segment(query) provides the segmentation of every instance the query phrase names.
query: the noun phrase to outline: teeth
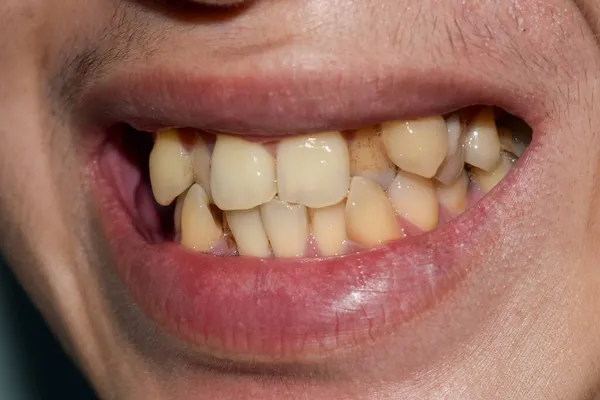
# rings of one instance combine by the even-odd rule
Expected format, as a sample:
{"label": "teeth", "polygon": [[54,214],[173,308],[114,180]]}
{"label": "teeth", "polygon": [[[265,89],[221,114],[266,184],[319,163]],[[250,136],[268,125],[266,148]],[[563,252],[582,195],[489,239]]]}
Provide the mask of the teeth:
{"label": "teeth", "polygon": [[170,204],[174,199],[192,185],[193,181],[193,172],[189,153],[185,148],[176,130],[172,129],[159,132],[156,135],[154,146],[150,154],[149,162],[150,180],[155,200],[161,205],[165,206]]}
{"label": "teeth", "polygon": [[515,136],[512,133],[509,129],[505,128],[498,128],[498,132],[500,140],[502,150],[511,153],[520,158],[526,147],[526,145],[522,142]]}
{"label": "teeth", "polygon": [[221,238],[222,234],[221,226],[215,218],[210,208],[207,195],[204,189],[199,184],[193,184],[188,191],[183,202],[181,213],[181,242],[185,247],[199,251],[209,251],[216,242]]}
{"label": "teeth", "polygon": [[350,172],[351,176],[361,176],[369,179],[377,183],[383,188],[387,188],[396,175],[396,168],[385,152],[384,146],[376,128],[367,128],[357,131],[352,139],[351,138],[348,145],[350,161]]}
{"label": "teeth", "polygon": [[430,231],[436,227],[438,222],[438,204],[436,196],[435,187],[432,181],[417,175],[411,174],[400,170],[388,190],[388,195],[395,209],[397,214],[401,216],[423,231]]}
{"label": "teeth", "polygon": [[351,240],[361,245],[368,247],[372,247],[388,241],[400,238],[404,236],[398,224],[392,207],[385,193],[379,185],[363,177],[352,177],[350,185],[350,190],[346,204],[345,213],[348,237]]}
{"label": "teeth", "polygon": [[285,139],[279,144],[277,152],[277,166],[278,194],[280,199],[287,202],[300,204],[313,208],[319,208],[337,204],[346,196],[349,185],[349,157],[348,150],[345,140],[339,133],[333,132],[307,136]]}
{"label": "teeth", "polygon": [[195,182],[201,185],[205,190],[209,198],[212,199],[211,191],[210,178],[211,153],[204,140],[200,137],[196,137],[193,148],[191,152],[193,170]]}
{"label": "teeth", "polygon": [[446,120],[448,135],[448,153],[445,160],[440,167],[436,175],[436,179],[446,185],[449,185],[458,179],[464,169],[465,155],[465,149],[464,145],[465,137],[465,128],[462,123],[458,114],[454,114]]}
{"label": "teeth", "polygon": [[382,139],[389,157],[400,169],[429,178],[433,177],[448,153],[448,133],[445,121],[441,116],[419,119],[418,120],[389,122],[382,124]]}
{"label": "teeth", "polygon": [[473,118],[467,128],[467,132],[465,142],[465,162],[473,166],[490,172],[494,168],[500,157],[501,146],[494,118],[493,108],[486,108]]}
{"label": "teeth", "polygon": [[471,168],[471,176],[474,182],[478,184],[485,193],[491,191],[507,174],[517,160],[515,156],[507,152],[503,152],[498,163],[496,165],[490,172],[475,168]]}
{"label": "teeth", "polygon": [[237,248],[240,255],[244,256],[265,257],[270,257],[269,241],[266,234],[261,217],[259,208],[257,207],[247,210],[238,210],[226,211],[226,219],[237,244]]}
{"label": "teeth", "polygon": [[217,138],[213,153],[210,180],[214,202],[222,210],[243,210],[253,208],[263,203],[269,202],[275,195],[277,190],[276,185],[275,165],[272,155],[260,144],[251,142],[235,137],[220,134]]}
{"label": "teeth", "polygon": [[271,201],[260,206],[260,212],[265,229],[276,257],[300,257],[304,255],[307,247],[307,243],[309,236],[309,229],[307,207],[300,205],[293,205],[275,198]]}
{"label": "teeth", "polygon": [[458,215],[465,211],[468,203],[467,198],[469,182],[469,178],[467,173],[464,169],[457,179],[449,185],[446,185],[442,183],[438,183],[436,186],[438,200],[441,205],[455,215]]}
{"label": "teeth", "polygon": [[342,254],[344,250],[347,239],[345,216],[345,201],[332,206],[316,209],[309,209],[311,222],[312,232],[321,256],[330,256]]}

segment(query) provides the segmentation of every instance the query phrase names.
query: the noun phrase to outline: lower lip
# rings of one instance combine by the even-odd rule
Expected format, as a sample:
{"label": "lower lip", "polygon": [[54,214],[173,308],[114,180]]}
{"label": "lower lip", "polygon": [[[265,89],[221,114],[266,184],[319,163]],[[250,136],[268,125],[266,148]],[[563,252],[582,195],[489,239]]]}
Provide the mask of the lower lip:
{"label": "lower lip", "polygon": [[133,299],[148,316],[166,332],[199,351],[215,357],[238,360],[305,360],[325,357],[332,352],[359,346],[395,331],[403,323],[440,303],[480,264],[479,252],[470,252],[470,248],[493,245],[494,235],[484,234],[493,232],[501,217],[493,205],[508,200],[509,194],[505,188],[510,187],[516,175],[512,172],[495,191],[452,222],[430,233],[401,240],[376,249],[341,257],[325,259],[262,259],[239,257],[219,257],[191,252],[176,243],[150,244],[136,228],[132,217],[125,209],[111,176],[97,162],[93,162],[91,175],[105,235],[110,245],[118,274],[128,288]]}

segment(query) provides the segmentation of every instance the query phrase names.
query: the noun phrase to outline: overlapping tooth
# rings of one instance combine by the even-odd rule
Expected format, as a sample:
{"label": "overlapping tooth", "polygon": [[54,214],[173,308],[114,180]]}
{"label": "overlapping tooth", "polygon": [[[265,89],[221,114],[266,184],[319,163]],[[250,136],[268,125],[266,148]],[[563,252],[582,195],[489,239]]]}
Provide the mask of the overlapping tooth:
{"label": "overlapping tooth", "polygon": [[270,252],[269,241],[263,225],[259,207],[256,207],[248,210],[236,210],[226,211],[226,218],[236,243],[239,255],[243,256],[266,257],[270,257]]}
{"label": "overlapping tooth", "polygon": [[149,167],[150,179],[154,197],[157,203],[164,206],[168,205],[178,196],[191,186],[194,180],[190,154],[182,142],[177,130],[173,129],[169,129],[156,133],[154,145],[149,158]]}
{"label": "overlapping tooth", "polygon": [[386,189],[394,178],[396,173],[396,167],[386,154],[381,138],[378,131],[374,126],[356,131],[354,135],[348,142],[348,146],[350,161],[350,176],[362,176],[371,180],[379,184],[382,188]]}
{"label": "overlapping tooth", "polygon": [[243,210],[253,208],[263,203],[269,202],[275,195],[277,191],[275,162],[268,150],[258,143],[250,142],[240,138],[226,135],[218,135],[212,157],[210,181],[214,203],[222,210]]}
{"label": "overlapping tooth", "polygon": [[448,154],[438,170],[436,174],[436,179],[446,185],[449,185],[456,181],[461,175],[464,169],[465,155],[465,149],[464,145],[465,137],[465,127],[458,114],[452,114],[446,121],[448,136]]}
{"label": "overlapping tooth", "polygon": [[341,202],[335,205],[322,208],[314,209],[309,210],[312,234],[319,252],[320,256],[330,256],[343,254],[347,240],[345,216],[345,202]]}
{"label": "overlapping tooth", "polygon": [[266,233],[274,253],[275,257],[301,257],[305,254],[309,237],[309,225],[307,208],[304,205],[292,204],[276,198],[260,206],[260,212]]}
{"label": "overlapping tooth", "polygon": [[205,190],[209,198],[212,199],[210,179],[211,157],[211,151],[205,142],[200,136],[195,137],[191,153],[192,164],[195,182],[201,185]]}
{"label": "overlapping tooth", "polygon": [[472,119],[468,125],[465,141],[465,162],[473,166],[486,171],[492,171],[500,158],[501,146],[494,118],[494,113],[492,108],[485,108]]}
{"label": "overlapping tooth", "polygon": [[403,237],[404,235],[398,223],[393,209],[385,193],[379,185],[369,179],[362,177],[353,177],[351,180],[349,193],[345,208],[345,215],[348,238],[362,246],[373,247],[385,242]]}
{"label": "overlapping tooth", "polygon": [[514,155],[506,152],[502,152],[500,159],[493,169],[487,171],[476,168],[471,169],[471,179],[480,186],[484,193],[486,193],[490,191],[503,179],[513,166],[517,159]]}
{"label": "overlapping tooth", "polygon": [[339,203],[346,195],[348,191],[350,174],[349,167],[349,156],[346,142],[339,132],[329,132],[320,134],[296,137],[282,140],[277,149],[277,172],[278,196],[283,201],[300,204],[313,208],[325,207]]}
{"label": "overlapping tooth", "polygon": [[429,231],[435,228],[438,222],[438,205],[435,188],[433,181],[414,174],[403,171],[399,171],[393,182],[390,185],[388,189],[388,195],[396,213],[423,231]]}
{"label": "overlapping tooth", "polygon": [[193,184],[189,189],[185,195],[181,211],[180,236],[180,240],[183,246],[199,251],[209,251],[213,246],[222,236],[222,230],[220,224],[215,218],[211,210],[206,192],[199,184]]}
{"label": "overlapping tooth", "polygon": [[401,169],[428,178],[433,177],[446,157],[448,150],[448,134],[445,121],[440,115],[417,120],[389,122],[382,124],[382,140],[389,158]]}
{"label": "overlapping tooth", "polygon": [[436,183],[436,191],[439,204],[454,215],[458,215],[466,210],[468,203],[468,189],[470,180],[467,173],[464,169],[455,181],[449,185],[446,185],[440,182]]}
{"label": "overlapping tooth", "polygon": [[498,128],[498,132],[500,140],[502,150],[511,153],[520,158],[526,147],[525,143],[521,142],[508,128],[500,127],[502,128]]}

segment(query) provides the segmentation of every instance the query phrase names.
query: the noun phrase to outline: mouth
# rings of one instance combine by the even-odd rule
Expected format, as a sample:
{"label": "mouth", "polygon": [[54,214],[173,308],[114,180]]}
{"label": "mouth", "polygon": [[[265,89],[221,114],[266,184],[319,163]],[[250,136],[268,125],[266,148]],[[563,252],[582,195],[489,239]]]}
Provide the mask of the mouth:
{"label": "mouth", "polygon": [[[310,102],[298,103],[288,118],[274,111],[270,103],[258,104],[241,95],[226,108],[227,97],[215,101],[214,91],[206,91],[191,104],[188,86],[166,78],[159,80],[128,80],[128,85],[107,85],[89,97],[102,120],[101,139],[89,165],[98,207],[117,271],[138,307],[165,332],[191,348],[218,359],[260,362],[291,362],[324,358],[375,341],[444,301],[482,262],[472,248],[494,244],[484,232],[498,231],[502,218],[502,206],[509,206],[534,141],[531,126],[535,126],[534,110],[520,109],[518,97],[483,95],[474,83],[468,95],[454,91],[452,85],[433,91],[440,99],[397,111],[364,105],[362,112],[351,112],[352,107],[332,107],[329,112],[309,112],[327,108],[322,96],[310,96]],[[256,94],[272,92],[272,84],[251,82]],[[117,106],[107,106],[109,93],[119,92]],[[234,84],[229,93],[248,93]],[[176,102],[171,94],[176,88],[183,93]],[[408,97],[423,97],[424,93],[408,91]]]}

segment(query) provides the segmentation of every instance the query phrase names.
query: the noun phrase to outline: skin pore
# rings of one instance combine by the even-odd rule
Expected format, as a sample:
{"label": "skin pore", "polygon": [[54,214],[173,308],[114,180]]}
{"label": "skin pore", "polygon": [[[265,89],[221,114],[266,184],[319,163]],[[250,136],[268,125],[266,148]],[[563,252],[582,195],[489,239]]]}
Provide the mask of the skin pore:
{"label": "skin pore", "polygon": [[[70,0],[4,0],[0,7],[0,133],[4,145],[0,151],[0,250],[68,353],[74,358],[103,399],[233,399],[246,398],[279,399],[595,399],[600,397],[600,249],[600,134],[600,2],[593,0],[434,1],[394,0],[352,1],[330,0],[258,0],[229,9],[182,1]],[[516,108],[533,127],[537,141],[502,190],[513,192],[493,209],[500,217],[481,237],[482,245],[469,247],[465,260],[481,260],[465,282],[432,307],[369,343],[317,361],[266,364],[216,359],[177,341],[154,324],[135,304],[115,271],[111,248],[102,224],[89,161],[102,138],[98,126],[106,118],[105,97],[89,95],[98,87],[142,65],[178,75],[181,70],[207,76],[277,76],[280,70],[295,71],[298,77],[331,75],[325,96],[312,79],[305,79],[305,94],[322,107],[346,100],[334,90],[353,75],[367,91],[382,82],[387,65],[399,70],[453,71],[476,80],[483,99],[489,82],[498,82],[506,97],[523,99]],[[431,103],[414,84],[400,88],[398,94],[417,104]],[[152,94],[166,103],[170,97],[156,87]],[[273,103],[288,101],[284,90],[275,93]]]}

